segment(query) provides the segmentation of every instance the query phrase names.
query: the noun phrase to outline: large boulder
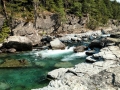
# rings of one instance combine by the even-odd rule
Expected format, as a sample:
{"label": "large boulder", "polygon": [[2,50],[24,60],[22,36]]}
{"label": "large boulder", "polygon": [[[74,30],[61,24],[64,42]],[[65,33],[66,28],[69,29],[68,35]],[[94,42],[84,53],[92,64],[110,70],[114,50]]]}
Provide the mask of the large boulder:
{"label": "large boulder", "polygon": [[54,40],[50,42],[50,44],[53,50],[54,49],[65,49],[65,44],[64,44],[57,38],[55,39]]}
{"label": "large boulder", "polygon": [[3,48],[7,48],[8,49],[13,48],[17,50],[18,51],[23,51],[32,50],[32,44],[31,40],[24,36],[10,36],[3,44]]}
{"label": "large boulder", "polygon": [[39,44],[41,39],[40,34],[39,36],[37,30],[33,27],[33,23],[29,22],[30,23],[23,23],[25,22],[21,23],[14,29],[13,30],[14,35],[17,36],[25,36],[29,38],[32,42],[32,44],[33,46]]}

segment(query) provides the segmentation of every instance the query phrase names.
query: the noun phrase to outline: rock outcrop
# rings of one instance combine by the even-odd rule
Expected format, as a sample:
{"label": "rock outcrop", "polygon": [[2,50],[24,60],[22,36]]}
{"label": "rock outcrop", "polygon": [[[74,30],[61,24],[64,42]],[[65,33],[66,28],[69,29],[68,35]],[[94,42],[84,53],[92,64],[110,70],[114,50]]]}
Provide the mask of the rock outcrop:
{"label": "rock outcrop", "polygon": [[39,36],[37,30],[33,27],[33,23],[29,22],[30,23],[23,23],[25,22],[21,23],[18,25],[17,26],[14,30],[13,28],[13,32],[15,36],[25,36],[31,40],[32,42],[32,44],[33,46],[39,44],[41,39],[40,34]]}

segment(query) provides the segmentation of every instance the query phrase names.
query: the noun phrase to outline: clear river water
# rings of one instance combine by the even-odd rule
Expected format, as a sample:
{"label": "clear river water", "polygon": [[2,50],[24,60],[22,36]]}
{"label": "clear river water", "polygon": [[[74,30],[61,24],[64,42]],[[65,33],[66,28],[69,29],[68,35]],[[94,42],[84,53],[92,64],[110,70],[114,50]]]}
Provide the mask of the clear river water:
{"label": "clear river water", "polygon": [[[48,72],[57,68],[64,67],[64,68],[71,67],[79,63],[84,62],[86,56],[85,52],[75,53],[73,52],[73,48],[75,47],[69,47],[71,48],[66,47],[66,49],[62,50],[35,50],[27,52],[23,52],[14,54],[1,54],[0,56],[0,60],[9,60],[13,59],[15,60],[19,60],[23,59],[28,60],[28,62],[32,65],[28,67],[26,67],[10,68],[6,67],[4,68],[0,68],[0,82],[4,83],[10,86],[11,87],[7,90],[29,90],[37,88],[41,88],[45,86],[49,83],[49,80],[46,79],[46,76]],[[5,85],[1,86],[0,84],[0,89],[2,86],[2,88],[6,87]]]}

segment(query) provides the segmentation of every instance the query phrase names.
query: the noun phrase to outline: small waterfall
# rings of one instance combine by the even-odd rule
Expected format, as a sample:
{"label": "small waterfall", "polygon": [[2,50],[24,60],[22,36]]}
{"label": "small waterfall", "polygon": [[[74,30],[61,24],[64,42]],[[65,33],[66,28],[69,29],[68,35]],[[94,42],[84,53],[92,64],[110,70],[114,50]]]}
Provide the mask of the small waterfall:
{"label": "small waterfall", "polygon": [[68,54],[73,53],[73,51],[74,47],[70,47],[70,48],[67,47],[63,50],[45,50],[34,53],[36,56],[40,56],[41,58],[45,58],[58,57],[62,55],[64,55]]}

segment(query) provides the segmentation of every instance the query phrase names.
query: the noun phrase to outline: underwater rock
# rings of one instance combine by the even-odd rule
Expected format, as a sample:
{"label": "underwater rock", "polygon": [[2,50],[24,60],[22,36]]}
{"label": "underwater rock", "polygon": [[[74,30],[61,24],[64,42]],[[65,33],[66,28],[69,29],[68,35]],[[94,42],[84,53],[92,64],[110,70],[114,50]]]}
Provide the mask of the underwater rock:
{"label": "underwater rock", "polygon": [[74,65],[72,63],[68,62],[58,62],[60,63],[56,63],[54,67],[57,68],[62,68],[60,67],[65,68],[72,67]]}
{"label": "underwater rock", "polygon": [[0,67],[7,67],[5,68],[9,67],[7,68],[11,67],[15,67],[13,68],[17,67],[15,68],[20,67],[26,67],[31,66],[29,62],[28,61],[23,59],[24,60],[5,60],[5,62],[1,64],[0,63]]}
{"label": "underwater rock", "polygon": [[0,90],[8,90],[10,87],[10,85],[6,83],[0,82]]}
{"label": "underwater rock", "polygon": [[43,62],[36,61],[35,64],[37,66],[41,67],[45,67],[46,64]]}

